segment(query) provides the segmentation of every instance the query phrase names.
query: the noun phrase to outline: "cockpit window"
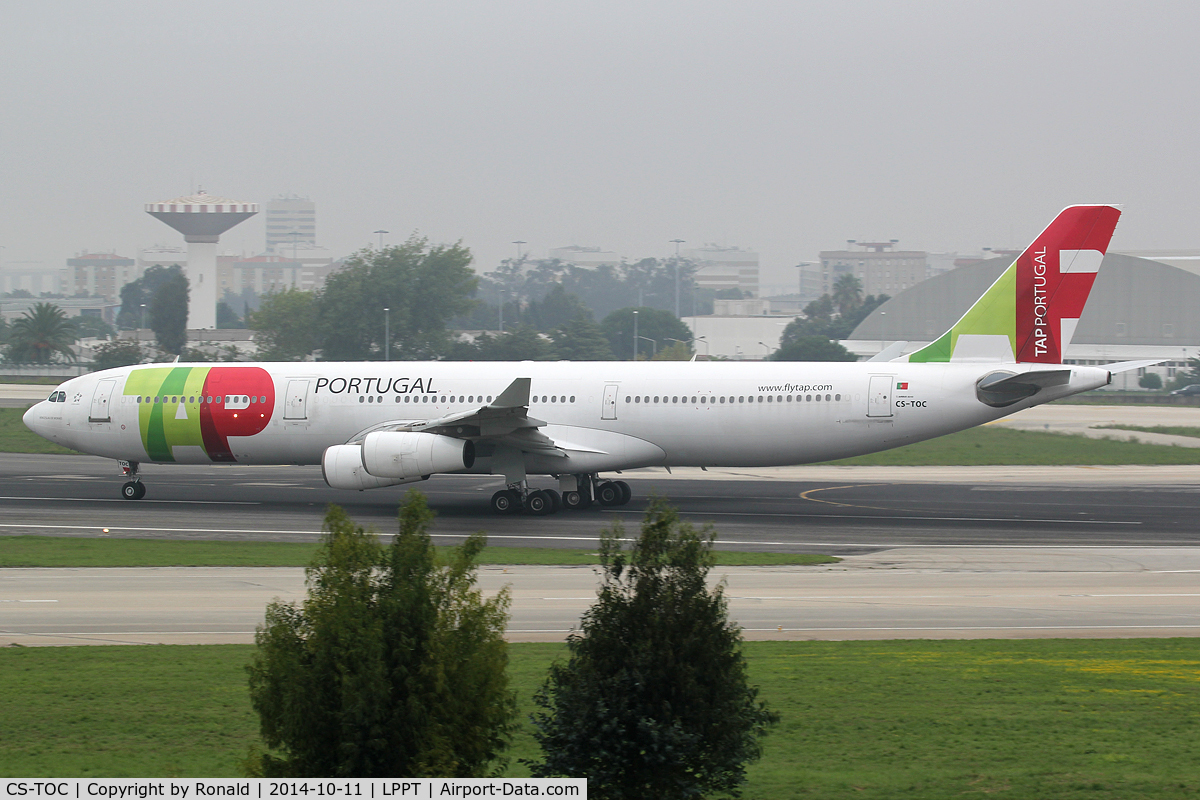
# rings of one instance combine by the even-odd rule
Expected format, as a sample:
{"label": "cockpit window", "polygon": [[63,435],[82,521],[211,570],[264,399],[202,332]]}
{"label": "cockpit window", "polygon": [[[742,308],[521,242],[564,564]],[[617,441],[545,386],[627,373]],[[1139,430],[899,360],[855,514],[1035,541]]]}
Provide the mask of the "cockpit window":
{"label": "cockpit window", "polygon": [[66,402],[66,395],[65,391],[57,391],[52,392],[48,399],[49,402]]}
{"label": "cockpit window", "polygon": [[47,399],[50,402],[58,402],[58,392],[56,391],[51,393]]}

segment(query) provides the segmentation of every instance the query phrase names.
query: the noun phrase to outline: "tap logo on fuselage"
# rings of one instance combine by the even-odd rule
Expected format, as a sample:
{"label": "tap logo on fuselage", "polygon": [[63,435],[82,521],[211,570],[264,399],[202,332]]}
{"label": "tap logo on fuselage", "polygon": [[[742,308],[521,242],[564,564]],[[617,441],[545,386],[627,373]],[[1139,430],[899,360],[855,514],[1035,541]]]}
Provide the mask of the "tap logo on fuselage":
{"label": "tap logo on fuselage", "polygon": [[237,460],[228,442],[230,436],[251,436],[264,430],[270,422],[275,404],[274,384],[269,372],[259,367],[188,367],[141,367],[130,372],[123,391],[124,395],[136,398],[142,442],[151,461],[176,461],[173,448],[187,446],[200,447],[213,462],[231,463]]}

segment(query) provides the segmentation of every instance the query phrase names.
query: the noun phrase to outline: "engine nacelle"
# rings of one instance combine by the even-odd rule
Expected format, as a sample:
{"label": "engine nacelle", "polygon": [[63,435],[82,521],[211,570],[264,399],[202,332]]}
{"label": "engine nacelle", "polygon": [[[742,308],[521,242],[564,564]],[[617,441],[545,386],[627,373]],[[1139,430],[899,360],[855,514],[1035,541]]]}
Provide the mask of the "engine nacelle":
{"label": "engine nacelle", "polygon": [[433,473],[454,472],[472,467],[475,459],[475,448],[471,441],[429,433],[384,431],[371,433],[364,438],[362,446],[362,462],[369,474],[382,478],[401,479],[425,476]]}
{"label": "engine nacelle", "polygon": [[421,480],[426,476],[418,476],[407,478],[391,478],[372,475],[365,468],[362,458],[362,447],[358,445],[336,445],[325,449],[322,458],[322,472],[324,480],[330,487],[338,489],[361,490],[397,485]]}

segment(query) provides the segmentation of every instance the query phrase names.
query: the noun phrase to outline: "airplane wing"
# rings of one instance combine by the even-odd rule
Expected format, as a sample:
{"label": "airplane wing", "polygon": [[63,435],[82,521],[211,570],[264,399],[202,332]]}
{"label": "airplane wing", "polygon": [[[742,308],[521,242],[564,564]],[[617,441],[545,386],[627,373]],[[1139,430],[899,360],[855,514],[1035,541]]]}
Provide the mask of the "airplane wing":
{"label": "airplane wing", "polygon": [[522,451],[566,458],[568,450],[591,452],[602,452],[592,448],[575,446],[562,442],[557,442],[537,429],[548,425],[545,421],[530,417],[528,413],[531,379],[526,377],[516,379],[489,404],[473,410],[458,412],[434,419],[392,424],[371,429],[382,430],[425,432],[459,438],[467,438],[514,446]]}

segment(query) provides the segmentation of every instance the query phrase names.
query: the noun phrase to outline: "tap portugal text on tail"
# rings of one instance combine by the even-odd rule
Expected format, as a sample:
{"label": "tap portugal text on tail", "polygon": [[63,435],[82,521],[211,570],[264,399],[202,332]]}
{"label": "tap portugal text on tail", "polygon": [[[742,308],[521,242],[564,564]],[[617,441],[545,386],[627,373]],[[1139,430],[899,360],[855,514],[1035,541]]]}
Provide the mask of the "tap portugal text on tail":
{"label": "tap portugal text on tail", "polygon": [[[538,513],[629,502],[628,484],[601,478],[601,473],[651,466],[761,466],[806,464],[879,451],[977,426],[1031,406],[1107,385],[1113,373],[1154,362],[1127,362],[1098,368],[1061,364],[1121,212],[1111,205],[1090,205],[1065,208],[946,334],[911,354],[857,363],[823,362],[364,362],[141,365],[104,371],[66,381],[23,416],[29,429],[69,448],[118,460],[127,477],[122,496],[139,500],[147,491],[138,473],[140,463],[320,464],[327,484],[336,489],[363,490],[416,482],[438,473],[502,474],[508,486],[491,497],[494,511]],[[557,479],[555,488],[531,488],[530,475]]]}

